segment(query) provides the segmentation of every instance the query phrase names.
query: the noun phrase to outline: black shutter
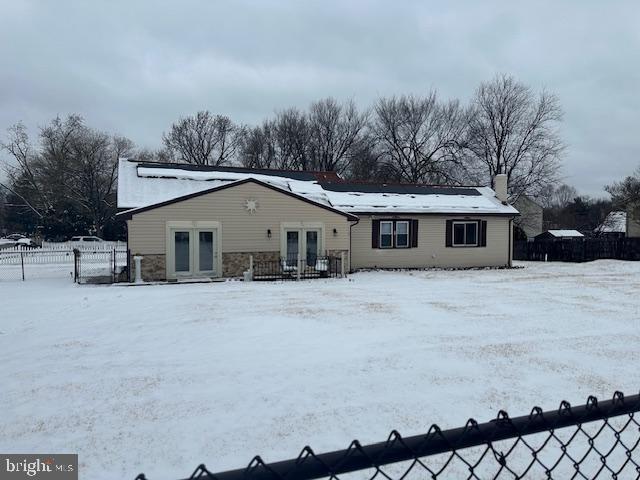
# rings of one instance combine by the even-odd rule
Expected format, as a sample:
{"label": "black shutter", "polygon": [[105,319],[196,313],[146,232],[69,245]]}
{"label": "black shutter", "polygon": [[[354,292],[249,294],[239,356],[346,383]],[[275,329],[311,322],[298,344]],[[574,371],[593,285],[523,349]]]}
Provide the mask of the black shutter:
{"label": "black shutter", "polygon": [[486,235],[487,227],[487,221],[479,221],[480,242],[480,246],[485,247],[487,244],[487,239]]}
{"label": "black shutter", "polygon": [[452,245],[452,236],[453,224],[453,220],[447,220],[446,223],[446,247],[451,247]]}
{"label": "black shutter", "polygon": [[418,220],[411,220],[410,223],[410,232],[411,236],[410,247],[415,248],[418,246]]}
{"label": "black shutter", "polygon": [[372,220],[372,248],[376,249],[379,248],[379,240],[380,224],[380,220]]}

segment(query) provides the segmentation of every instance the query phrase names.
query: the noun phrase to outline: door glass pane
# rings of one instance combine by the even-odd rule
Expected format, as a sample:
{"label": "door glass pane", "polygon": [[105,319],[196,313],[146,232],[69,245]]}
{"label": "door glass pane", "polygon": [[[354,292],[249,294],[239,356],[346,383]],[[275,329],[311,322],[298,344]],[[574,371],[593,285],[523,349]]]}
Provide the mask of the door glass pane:
{"label": "door glass pane", "polygon": [[306,231],[306,257],[307,265],[315,267],[318,254],[318,231]]}
{"label": "door glass pane", "polygon": [[299,231],[287,231],[286,234],[286,258],[287,265],[297,265],[297,259],[299,251]]}
{"label": "door glass pane", "polygon": [[213,271],[213,260],[214,256],[213,247],[213,232],[200,231],[198,236],[199,244],[198,252],[199,254],[199,271],[206,272]]}
{"label": "door glass pane", "polygon": [[466,226],[466,244],[471,245],[473,245],[477,244],[477,224],[475,223],[467,223]]}
{"label": "door glass pane", "polygon": [[463,224],[454,224],[453,231],[454,229],[454,244],[459,245],[464,245],[465,241],[465,225]]}
{"label": "door glass pane", "polygon": [[175,259],[175,272],[190,272],[190,238],[189,231],[174,231]]}

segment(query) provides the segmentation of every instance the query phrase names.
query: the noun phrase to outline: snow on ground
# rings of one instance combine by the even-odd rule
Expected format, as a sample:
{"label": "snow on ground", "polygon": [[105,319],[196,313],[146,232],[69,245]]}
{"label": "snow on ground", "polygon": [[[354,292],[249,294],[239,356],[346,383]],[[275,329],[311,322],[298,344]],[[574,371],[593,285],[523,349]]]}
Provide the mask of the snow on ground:
{"label": "snow on ground", "polygon": [[318,452],[345,448],[354,437],[365,443],[384,440],[394,427],[404,435],[425,433],[432,422],[446,428],[461,426],[469,416],[485,422],[503,408],[513,415],[527,414],[533,405],[556,409],[561,399],[582,404],[589,394],[608,399],[616,388],[631,394],[638,391],[640,352],[640,263],[601,261],[586,264],[530,263],[516,270],[363,272],[346,279],[313,280],[299,283],[226,283],[131,287],[119,286],[78,286],[60,278],[0,283],[0,452],[79,452],[83,479],[131,478],[143,470],[150,479],[184,478],[202,461],[212,470],[244,467],[255,453],[270,461],[293,457],[308,443]]}

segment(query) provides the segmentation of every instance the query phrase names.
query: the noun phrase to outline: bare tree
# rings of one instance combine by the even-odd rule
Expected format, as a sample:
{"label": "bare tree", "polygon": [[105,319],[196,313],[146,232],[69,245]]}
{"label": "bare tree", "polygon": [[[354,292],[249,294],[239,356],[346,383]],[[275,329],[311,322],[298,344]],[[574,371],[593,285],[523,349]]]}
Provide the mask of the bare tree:
{"label": "bare tree", "polygon": [[242,142],[240,159],[243,166],[249,168],[273,168],[275,160],[275,155],[271,122],[265,121],[262,126],[258,126],[247,129]]}
{"label": "bare tree", "polygon": [[20,199],[26,207],[39,217],[43,217],[49,203],[46,194],[46,187],[40,182],[35,163],[35,154],[31,145],[26,127],[19,122],[8,128],[8,137],[6,141],[0,143],[0,148],[8,152],[15,163],[14,165],[6,164],[5,169],[9,182],[2,184],[3,188]]}
{"label": "bare tree", "polygon": [[251,129],[245,134],[241,157],[241,162],[244,166],[254,168],[267,168],[301,170],[309,169],[309,126],[306,114],[295,108],[290,108],[277,113],[274,119],[264,121],[262,125]]}
{"label": "bare tree", "polygon": [[489,82],[481,84],[476,92],[469,121],[469,126],[464,144],[469,154],[472,166],[485,182],[492,182],[496,174],[505,173],[508,177],[510,193],[514,198],[523,193],[535,195],[546,185],[556,181],[561,157],[564,147],[557,130],[558,124],[562,118],[562,111],[555,96],[544,90],[537,98],[530,89],[510,76],[500,75]]}
{"label": "bare tree", "polygon": [[284,169],[305,170],[310,168],[308,148],[309,148],[309,121],[307,115],[303,112],[295,108],[291,108],[278,112],[274,120],[270,125],[273,136],[273,147],[275,152],[274,165],[275,168]]}
{"label": "bare tree", "polygon": [[343,173],[348,170],[355,151],[361,148],[368,119],[368,114],[359,112],[354,102],[349,101],[342,105],[332,98],[327,98],[311,104],[309,112],[309,152],[312,168],[325,171],[335,171],[339,173]]}
{"label": "bare tree", "polygon": [[552,200],[551,205],[557,208],[565,208],[571,203],[579,196],[577,190],[572,186],[565,184],[563,184],[554,189],[554,192],[552,196]]}
{"label": "bare tree", "polygon": [[181,118],[171,126],[170,130],[162,136],[165,147],[180,161],[197,165],[209,165],[218,166],[228,164],[232,162],[242,141],[244,129],[236,125],[227,116],[213,115],[207,111],[201,111],[192,116]]}
{"label": "bare tree", "polygon": [[118,158],[131,155],[134,147],[133,142],[126,138],[118,136],[110,137],[105,133],[84,127],[75,138],[72,149],[72,161],[66,184],[68,195],[90,219],[93,232],[100,237],[106,223],[116,212],[116,190]]}
{"label": "bare tree", "polygon": [[629,207],[634,208],[640,207],[640,166],[634,173],[633,175],[628,176],[620,182],[614,182],[613,184],[605,186],[605,190],[611,195],[613,204],[615,208],[625,209]]}
{"label": "bare tree", "polygon": [[20,123],[9,129],[8,141],[1,145],[14,158],[14,164],[8,168],[9,180],[7,190],[22,201],[23,206],[35,214],[46,226],[61,225],[68,229],[76,228],[74,221],[81,217],[83,226],[101,234],[106,223],[112,220],[116,210],[116,184],[118,157],[131,155],[134,143],[123,137],[112,137],[107,134],[85,126],[82,117],[71,115],[64,119],[57,118],[41,129],[37,148],[31,145],[26,129]]}
{"label": "bare tree", "polygon": [[381,162],[384,168],[397,180],[415,183],[421,182],[434,183],[456,183],[461,176],[462,165],[457,154],[458,142],[465,128],[465,113],[457,101],[440,103],[434,91],[424,97],[404,96],[380,99],[375,106],[375,116],[371,124]]}

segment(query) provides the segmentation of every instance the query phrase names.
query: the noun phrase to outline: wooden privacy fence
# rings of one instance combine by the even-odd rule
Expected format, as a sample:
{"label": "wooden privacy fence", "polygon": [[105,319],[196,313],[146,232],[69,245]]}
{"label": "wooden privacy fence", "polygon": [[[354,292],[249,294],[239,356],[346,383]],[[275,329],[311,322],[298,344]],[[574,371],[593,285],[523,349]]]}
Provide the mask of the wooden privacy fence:
{"label": "wooden privacy fence", "polygon": [[619,239],[597,238],[576,238],[570,239],[531,242],[523,241],[514,242],[514,260],[543,261],[585,262],[600,259],[640,260],[640,238],[625,238]]}

